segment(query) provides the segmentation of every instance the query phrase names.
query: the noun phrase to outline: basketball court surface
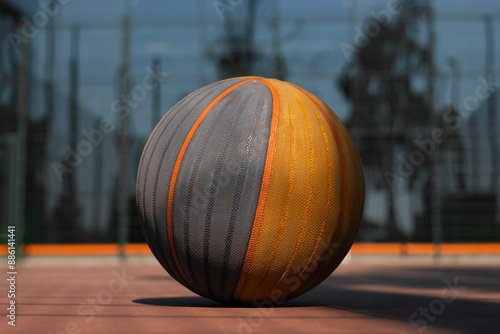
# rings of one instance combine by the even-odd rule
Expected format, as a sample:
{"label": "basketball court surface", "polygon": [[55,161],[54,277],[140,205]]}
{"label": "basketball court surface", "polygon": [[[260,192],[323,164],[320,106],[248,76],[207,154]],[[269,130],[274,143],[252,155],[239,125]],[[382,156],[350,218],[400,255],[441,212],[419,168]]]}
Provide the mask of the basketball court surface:
{"label": "basketball court surface", "polygon": [[300,297],[275,307],[231,307],[197,296],[169,277],[152,256],[132,256],[121,262],[117,257],[29,257],[19,264],[16,286],[16,327],[9,326],[7,315],[6,280],[2,280],[2,313],[1,333],[249,333],[460,333],[500,333],[500,257],[445,258],[438,260],[428,257],[354,256],[346,261],[322,284]]}

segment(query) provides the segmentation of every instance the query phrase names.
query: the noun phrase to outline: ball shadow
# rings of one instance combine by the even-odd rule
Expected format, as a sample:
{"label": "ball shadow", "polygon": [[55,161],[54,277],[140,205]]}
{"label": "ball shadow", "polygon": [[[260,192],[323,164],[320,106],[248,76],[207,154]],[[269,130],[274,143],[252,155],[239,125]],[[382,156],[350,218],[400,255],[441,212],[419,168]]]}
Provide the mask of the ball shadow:
{"label": "ball shadow", "polygon": [[[249,305],[234,303],[236,304],[222,303],[200,296],[184,296],[182,297],[167,297],[147,298],[143,298],[132,300],[133,303],[154,306],[181,307],[195,307],[218,308],[245,308],[250,309],[259,307],[259,305],[255,305],[249,304]],[[319,306],[328,304],[324,300],[320,301],[308,298],[300,298],[299,298],[284,302],[285,303],[274,304],[273,307],[280,308],[296,307]],[[264,307],[270,307],[267,303]]]}
{"label": "ball shadow", "polygon": [[227,305],[222,304],[204,297],[196,296],[187,296],[183,297],[169,297],[147,298],[143,298],[132,300],[134,303],[152,306],[159,306],[182,307],[226,307]]}

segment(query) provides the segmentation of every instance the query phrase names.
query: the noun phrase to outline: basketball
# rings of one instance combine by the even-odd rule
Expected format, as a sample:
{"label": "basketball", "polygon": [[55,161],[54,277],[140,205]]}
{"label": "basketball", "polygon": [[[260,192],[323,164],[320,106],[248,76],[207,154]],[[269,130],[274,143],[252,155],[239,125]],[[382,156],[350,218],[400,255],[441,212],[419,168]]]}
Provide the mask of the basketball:
{"label": "basketball", "polygon": [[153,254],[166,271],[176,280],[195,293],[223,303],[259,305],[264,302],[280,303],[303,294],[325,280],[342,261],[351,247],[357,232],[363,211],[365,186],[361,160],[353,140],[337,115],[324,103],[306,90],[287,82],[259,77],[240,77],[212,83],[188,95],[167,112],[152,132],[141,156],[137,177],[137,203],[142,231]]}

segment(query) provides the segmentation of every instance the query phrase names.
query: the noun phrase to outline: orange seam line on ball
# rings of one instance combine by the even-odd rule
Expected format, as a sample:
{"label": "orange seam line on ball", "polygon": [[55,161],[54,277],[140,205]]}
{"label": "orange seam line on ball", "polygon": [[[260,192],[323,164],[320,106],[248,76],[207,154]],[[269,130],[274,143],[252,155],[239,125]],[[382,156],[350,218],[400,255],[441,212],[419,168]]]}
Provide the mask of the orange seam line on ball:
{"label": "orange seam line on ball", "polygon": [[[314,99],[308,92],[297,86],[296,86],[299,90],[303,92],[315,105],[322,114],[326,120],[330,127],[335,138],[336,144],[338,149],[341,162],[342,176],[342,191],[341,210],[339,218],[338,225],[334,233],[333,237],[331,241],[331,247],[335,247],[335,243],[340,231],[343,224],[346,207],[347,191],[347,170],[345,160],[344,153],[339,137],[334,127],[332,122],[326,113],[320,105]],[[331,249],[328,250],[331,251]]]}
{"label": "orange seam line on ball", "polygon": [[[288,185],[283,208],[280,220],[280,224],[278,228],[278,232],[271,253],[270,257],[266,265],[264,272],[261,277],[261,281],[264,281],[267,277],[269,273],[277,253],[281,239],[283,235],[286,222],[290,205],[290,201],[292,193],[292,188],[294,176],[294,172],[295,148],[296,144],[295,135],[295,120],[294,111],[292,105],[289,105],[290,119],[291,138],[290,159],[289,164]],[[255,293],[259,286],[257,284],[253,289],[250,295]]]}
{"label": "orange seam line on ball", "polygon": [[170,247],[173,259],[180,273],[186,282],[193,288],[194,288],[187,276],[182,269],[177,256],[174,244],[173,235],[172,212],[173,196],[176,182],[182,160],[188,145],[193,136],[200,124],[207,114],[222,98],[235,89],[252,80],[245,80],[234,85],[228,88],[219,95],[207,106],[194,123],[184,141],[176,160],[172,174],[167,201],[167,228]]}
{"label": "orange seam line on ball", "polygon": [[327,159],[327,164],[328,168],[327,173],[328,191],[323,215],[322,222],[318,236],[315,245],[311,254],[304,268],[299,275],[299,279],[303,276],[304,272],[310,268],[312,261],[316,258],[316,254],[320,246],[320,243],[323,237],[330,210],[332,196],[333,180],[332,174],[333,170],[333,163],[330,150],[328,137],[324,127],[317,110],[314,110],[317,119],[323,136],[326,151]]}
{"label": "orange seam line on ball", "polygon": [[271,127],[270,131],[268,148],[259,197],[258,204],[255,215],[251,234],[243,266],[233,297],[236,301],[238,299],[242,291],[244,283],[249,272],[251,264],[259,236],[269,185],[274,156],[277,137],[278,122],[280,109],[280,105],[279,94],[275,87],[264,79],[258,78],[252,79],[261,82],[267,86],[271,92],[273,100],[273,107]]}
{"label": "orange seam line on ball", "polygon": [[300,106],[306,120],[307,130],[307,135],[309,143],[309,179],[307,192],[307,196],[305,204],[304,213],[296,244],[291,257],[288,262],[287,266],[282,275],[273,288],[274,289],[278,286],[288,273],[292,265],[296,258],[304,236],[307,223],[309,219],[309,214],[312,203],[312,199],[314,178],[314,172],[315,168],[314,161],[314,147],[312,131],[311,121],[303,103],[299,96],[295,94]]}

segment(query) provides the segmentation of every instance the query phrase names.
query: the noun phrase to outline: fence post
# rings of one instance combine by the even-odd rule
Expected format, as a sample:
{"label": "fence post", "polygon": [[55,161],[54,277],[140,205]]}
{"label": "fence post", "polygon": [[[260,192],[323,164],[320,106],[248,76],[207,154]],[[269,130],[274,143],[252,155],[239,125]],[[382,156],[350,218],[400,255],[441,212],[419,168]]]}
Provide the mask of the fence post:
{"label": "fence post", "polygon": [[[431,201],[432,205],[431,209],[432,215],[431,219],[432,225],[432,235],[434,246],[434,254],[435,258],[439,258],[441,254],[442,230],[441,201],[440,152],[439,145],[437,145],[434,153],[431,157],[431,185],[432,189],[431,194]],[[430,130],[433,131],[439,124],[438,116],[435,109],[435,90],[434,86],[436,77],[434,60],[435,40],[435,21],[434,12],[432,6],[427,6],[427,18],[428,36],[429,50],[428,61],[429,71],[428,79],[429,99],[431,112],[430,121]]]}
{"label": "fence post", "polygon": [[[6,195],[7,218],[7,222],[6,226],[16,226],[16,237],[15,235],[16,243],[16,255],[21,256],[20,248],[23,242],[22,237],[22,223],[20,215],[22,212],[22,204],[19,202],[22,197],[22,190],[20,186],[20,180],[22,177],[19,166],[20,162],[20,146],[18,134],[10,133],[5,137],[6,154],[7,190]],[[8,232],[2,230],[2,234]]]}
{"label": "fence post", "polygon": [[26,146],[27,126],[29,87],[29,43],[22,43],[20,46],[20,57],[18,79],[17,112],[17,137],[14,141],[15,152],[12,167],[16,169],[13,184],[14,189],[13,198],[15,205],[13,208],[15,220],[16,232],[16,247],[18,248],[17,255],[22,256],[22,247],[25,235],[24,230],[25,197],[26,157]]}
{"label": "fence post", "polygon": [[[126,113],[120,116],[119,143],[118,189],[118,240],[120,247],[120,256],[123,260],[125,256],[125,245],[128,239],[128,216],[129,212],[128,207],[128,160],[128,116]],[[126,104],[129,92],[129,49],[130,17],[126,13],[122,21],[122,45],[120,76],[120,97],[123,106]]]}
{"label": "fence post", "polygon": [[[497,107],[496,98],[497,92],[493,92],[487,99],[488,117],[488,136],[490,148],[491,164],[491,182],[492,192],[495,196],[496,203],[495,204],[495,220],[497,224],[500,223],[500,214],[497,196],[498,186],[498,169],[496,168],[498,161],[497,122],[497,118],[496,111]],[[487,14],[484,18],[486,44],[485,69],[485,75],[487,79],[490,75],[492,81],[495,82],[495,43],[494,28],[491,16]]]}
{"label": "fence post", "polygon": [[[161,118],[161,81],[156,88],[152,91],[152,126],[151,130],[153,130]],[[155,57],[152,61],[152,66],[153,70],[160,72],[161,70],[161,60],[159,57]]]}

